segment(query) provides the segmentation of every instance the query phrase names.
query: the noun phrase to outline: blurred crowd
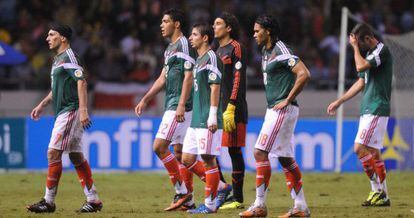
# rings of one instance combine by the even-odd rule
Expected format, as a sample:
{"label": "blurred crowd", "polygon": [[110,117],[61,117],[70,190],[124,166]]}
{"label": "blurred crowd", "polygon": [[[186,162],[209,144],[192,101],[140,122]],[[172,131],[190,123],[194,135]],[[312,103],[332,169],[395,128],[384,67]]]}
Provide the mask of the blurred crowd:
{"label": "blurred crowd", "polygon": [[[71,46],[83,60],[88,72],[91,88],[99,81],[124,83],[133,82],[140,84],[150,84],[159,74],[163,61],[163,52],[168,42],[161,37],[159,26],[163,10],[172,7],[180,8],[186,12],[188,22],[184,29],[187,36],[192,23],[203,21],[212,23],[215,17],[224,11],[235,13],[241,24],[241,42],[248,50],[248,86],[252,89],[262,87],[260,67],[261,54],[252,37],[253,33],[252,28],[256,17],[264,12],[277,16],[282,28],[281,39],[291,46],[296,54],[301,58],[311,71],[312,80],[308,87],[312,89],[335,89],[337,82],[341,6],[347,6],[354,15],[370,24],[381,33],[398,34],[414,30],[414,2],[409,0],[354,0],[346,1],[324,0],[147,0],[59,0],[55,1],[29,0],[0,0],[0,40],[9,44],[28,57],[28,62],[15,66],[0,66],[0,89],[48,89],[50,85],[49,73],[53,54],[49,51],[45,40],[49,24],[56,21],[70,25],[75,31]],[[347,84],[351,84],[356,75],[352,67],[352,57],[347,58]]]}

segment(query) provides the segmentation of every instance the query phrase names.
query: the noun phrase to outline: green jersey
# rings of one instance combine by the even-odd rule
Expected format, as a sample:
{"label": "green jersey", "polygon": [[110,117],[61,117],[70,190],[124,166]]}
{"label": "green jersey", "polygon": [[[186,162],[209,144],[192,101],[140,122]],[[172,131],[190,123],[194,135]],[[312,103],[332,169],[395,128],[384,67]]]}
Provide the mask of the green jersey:
{"label": "green jersey", "polygon": [[[166,79],[166,87],[165,106],[165,110],[176,110],[178,105],[181,94],[184,77],[184,72],[192,72],[195,61],[195,51],[190,47],[187,39],[182,36],[174,43],[169,44],[164,53],[165,62],[164,63],[164,67]],[[185,107],[186,111],[192,111],[192,93],[190,96],[186,103]]]}
{"label": "green jersey", "polygon": [[359,72],[359,77],[364,79],[365,85],[363,93],[363,96],[360,107],[360,114],[370,114],[382,116],[390,116],[390,100],[391,96],[392,74],[392,57],[390,52],[388,48],[384,44],[379,42],[376,47],[367,52],[366,59],[369,63],[371,67],[367,70],[363,72]]}
{"label": "green jersey", "polygon": [[[285,45],[282,41],[279,40],[272,49],[267,50],[266,48],[263,48],[262,53],[262,67],[265,90],[267,102],[267,107],[271,108],[288,97],[289,94],[294,85],[296,78],[291,69],[299,62],[299,58],[297,56],[293,55],[291,49]],[[297,101],[293,99],[292,104],[297,106]]]}
{"label": "green jersey", "polygon": [[77,86],[77,81],[85,79],[84,71],[80,60],[78,56],[73,52],[71,48],[68,48],[67,50],[55,56],[52,67],[51,72],[51,78],[52,98],[54,111],[56,116],[68,111],[74,110],[78,109],[79,105]]}
{"label": "green jersey", "polygon": [[[192,116],[191,127],[196,128],[208,128],[207,121],[209,116],[211,95],[211,91],[210,84],[216,84],[220,85],[222,75],[223,65],[221,60],[211,49],[202,56],[197,58],[195,66],[193,72],[194,83],[193,90],[194,94],[193,103],[193,111]],[[222,129],[222,118],[221,101],[221,97],[219,97],[219,103],[217,113],[217,125],[218,129]]]}

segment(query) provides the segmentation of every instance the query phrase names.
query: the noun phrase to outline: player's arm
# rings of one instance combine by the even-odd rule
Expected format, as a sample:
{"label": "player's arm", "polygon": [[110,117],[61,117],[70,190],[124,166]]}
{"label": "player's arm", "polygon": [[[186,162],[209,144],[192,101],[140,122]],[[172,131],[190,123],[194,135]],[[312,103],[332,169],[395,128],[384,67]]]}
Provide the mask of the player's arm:
{"label": "player's arm", "polygon": [[150,100],[154,98],[164,87],[166,82],[165,76],[166,72],[164,67],[160,75],[156,81],[154,83],[150,89],[144,96],[135,108],[135,113],[138,115],[136,116],[140,116]]}
{"label": "player's arm", "polygon": [[212,132],[214,133],[217,129],[217,113],[219,101],[220,93],[220,84],[210,84],[211,94],[210,103],[210,107],[209,116],[207,121],[208,129]]}
{"label": "player's arm", "polygon": [[88,112],[87,107],[87,83],[85,79],[81,79],[77,81],[77,87],[79,102],[79,109],[80,121],[82,125],[83,128],[86,129],[90,127],[91,123]]}
{"label": "player's arm", "polygon": [[365,83],[363,78],[359,78],[344,95],[339,98],[330,104],[327,109],[327,113],[330,115],[334,115],[335,114],[338,107],[342,104],[348,100],[352,98],[360,92],[364,87]]}
{"label": "player's arm", "polygon": [[39,120],[40,118],[41,113],[42,113],[44,108],[52,102],[52,91],[50,91],[46,97],[32,110],[31,115],[31,119],[35,120]]}
{"label": "player's arm", "polygon": [[181,94],[177,108],[176,113],[176,118],[177,122],[181,122],[185,121],[184,112],[185,114],[185,105],[190,95],[193,81],[193,76],[191,71],[185,71],[184,75],[186,75],[184,77]]}
{"label": "player's arm", "polygon": [[289,93],[286,99],[275,105],[273,109],[276,110],[282,109],[290,104],[303,89],[306,84],[310,79],[310,73],[308,69],[302,61],[298,60],[298,62],[294,65],[292,69],[292,73],[295,74],[296,78],[295,82],[293,87]]}
{"label": "player's arm", "polygon": [[354,51],[354,58],[357,72],[361,72],[371,68],[371,64],[361,55],[358,44],[358,40],[355,36],[354,34],[350,34],[349,39],[349,41]]}
{"label": "player's arm", "polygon": [[234,49],[234,54],[232,55],[233,59],[232,61],[233,65],[233,86],[229,102],[223,114],[223,122],[224,120],[223,127],[224,131],[228,132],[232,132],[236,129],[235,114],[236,106],[236,102],[238,94],[239,94],[240,88],[241,70],[245,70],[242,51],[241,47],[238,47]]}

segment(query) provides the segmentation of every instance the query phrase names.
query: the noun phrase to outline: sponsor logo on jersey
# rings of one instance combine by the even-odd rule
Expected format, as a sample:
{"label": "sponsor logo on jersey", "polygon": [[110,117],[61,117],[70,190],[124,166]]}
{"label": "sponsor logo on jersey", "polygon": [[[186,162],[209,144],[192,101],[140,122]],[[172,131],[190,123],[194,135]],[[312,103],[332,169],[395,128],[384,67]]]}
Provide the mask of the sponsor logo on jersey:
{"label": "sponsor logo on jersey", "polygon": [[242,68],[242,64],[239,60],[235,65],[236,70],[240,70]]}

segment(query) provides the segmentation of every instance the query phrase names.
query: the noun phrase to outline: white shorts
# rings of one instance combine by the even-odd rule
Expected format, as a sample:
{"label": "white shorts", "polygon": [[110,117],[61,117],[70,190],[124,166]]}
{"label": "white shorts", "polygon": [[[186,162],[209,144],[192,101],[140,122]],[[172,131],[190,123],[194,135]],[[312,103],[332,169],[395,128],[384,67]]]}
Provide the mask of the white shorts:
{"label": "white shorts", "polygon": [[172,145],[179,144],[183,144],[185,134],[188,127],[190,126],[192,114],[192,111],[187,112],[186,111],[184,115],[185,121],[180,123],[176,121],[176,111],[172,110],[167,110],[164,114],[156,136],[156,138],[163,139],[171,142]]}
{"label": "white shorts", "polygon": [[61,114],[56,118],[52,132],[51,138],[48,147],[70,153],[71,152],[82,152],[82,139],[83,129],[80,121],[79,114],[78,110],[71,111],[65,112]]}
{"label": "white shorts", "polygon": [[360,116],[358,132],[355,139],[355,143],[357,143],[374,148],[379,149],[383,149],[383,140],[387,129],[387,125],[389,117],[369,114],[365,114]]}
{"label": "white shorts", "polygon": [[219,156],[221,151],[222,129],[218,129],[214,134],[206,128],[191,128],[190,126],[187,130],[184,141],[183,148],[183,153],[195,154],[196,155],[200,154],[205,154]]}
{"label": "white shorts", "polygon": [[299,108],[296,106],[290,105],[282,109],[276,111],[272,109],[267,109],[263,125],[258,138],[255,145],[255,148],[264,151],[269,152],[269,155],[279,157],[294,157],[294,131],[298,117],[299,113]]}

